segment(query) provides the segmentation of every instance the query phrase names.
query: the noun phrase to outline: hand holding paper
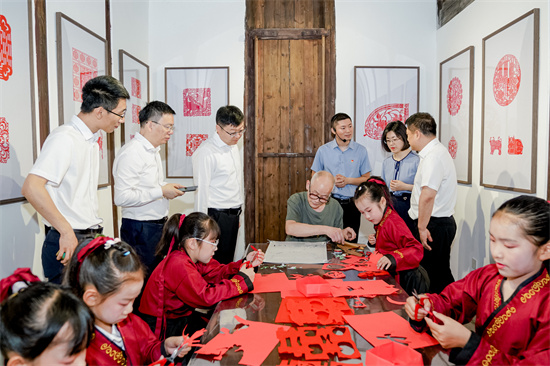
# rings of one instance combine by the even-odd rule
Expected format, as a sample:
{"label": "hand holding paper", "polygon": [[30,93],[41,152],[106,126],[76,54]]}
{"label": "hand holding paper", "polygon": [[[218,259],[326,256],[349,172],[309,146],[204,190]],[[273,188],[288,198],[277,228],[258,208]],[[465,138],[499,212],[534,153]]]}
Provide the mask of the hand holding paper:
{"label": "hand holding paper", "polygon": [[434,338],[440,343],[443,348],[463,348],[466,344],[471,336],[472,332],[463,325],[451,318],[440,313],[433,311],[434,317],[443,323],[442,325],[438,324],[426,316],[426,322],[430,329]]}

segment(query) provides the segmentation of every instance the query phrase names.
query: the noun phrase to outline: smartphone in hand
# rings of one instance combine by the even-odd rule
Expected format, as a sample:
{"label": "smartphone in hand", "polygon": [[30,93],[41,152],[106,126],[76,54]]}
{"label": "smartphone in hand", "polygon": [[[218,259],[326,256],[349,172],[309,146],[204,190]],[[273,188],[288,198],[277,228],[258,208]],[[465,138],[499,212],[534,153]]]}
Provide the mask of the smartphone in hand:
{"label": "smartphone in hand", "polygon": [[197,190],[197,186],[190,186],[186,187],[179,188],[177,189],[183,192],[197,191],[195,190]]}

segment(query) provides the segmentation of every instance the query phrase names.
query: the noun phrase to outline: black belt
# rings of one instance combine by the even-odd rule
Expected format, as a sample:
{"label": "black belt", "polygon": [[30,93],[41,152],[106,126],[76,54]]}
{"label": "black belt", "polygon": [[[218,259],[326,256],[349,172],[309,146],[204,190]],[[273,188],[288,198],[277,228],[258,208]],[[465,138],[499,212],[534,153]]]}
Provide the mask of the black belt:
{"label": "black belt", "polygon": [[[84,235],[82,236],[88,235],[92,235],[101,234],[103,230],[103,226],[98,228],[78,229],[73,229],[74,233],[78,235]],[[50,230],[57,232],[59,232],[53,227],[45,226],[45,231],[46,235]]]}
{"label": "black belt", "polygon": [[167,217],[163,217],[163,218],[155,220],[139,220],[127,218],[123,218],[123,220],[128,220],[140,222],[144,222],[153,224],[157,224],[164,225],[166,222],[168,218]]}
{"label": "black belt", "polygon": [[341,204],[348,204],[353,202],[353,197],[345,198],[340,198],[336,197],[333,195],[332,197],[336,200]]}
{"label": "black belt", "polygon": [[403,193],[399,195],[396,195],[392,192],[390,192],[391,196],[394,197],[399,200],[406,200],[410,199],[411,195],[411,193]]}
{"label": "black belt", "polygon": [[237,216],[241,214],[242,213],[242,209],[240,207],[238,208],[221,209],[213,208],[209,208],[209,210],[211,210],[219,212]]}

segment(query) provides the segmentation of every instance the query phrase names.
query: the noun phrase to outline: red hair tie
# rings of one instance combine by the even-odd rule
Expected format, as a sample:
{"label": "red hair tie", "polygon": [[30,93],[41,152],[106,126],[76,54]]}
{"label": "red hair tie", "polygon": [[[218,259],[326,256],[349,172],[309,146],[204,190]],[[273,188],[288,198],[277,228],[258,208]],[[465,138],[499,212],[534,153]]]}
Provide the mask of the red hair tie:
{"label": "red hair tie", "polygon": [[375,178],[372,178],[367,181],[369,182],[373,182],[381,185],[385,185],[387,184],[383,181]]}
{"label": "red hair tie", "polygon": [[31,272],[30,268],[17,268],[13,274],[5,278],[0,281],[0,302],[4,301],[8,297],[10,289],[14,292],[13,287],[17,282],[23,282],[27,283],[38,282],[41,280]]}
{"label": "red hair tie", "polygon": [[[92,240],[81,249],[77,255],[77,264],[78,266],[77,277],[79,276],[80,268],[83,262],[92,252],[98,248],[103,245],[105,250],[107,250],[116,244],[122,241],[118,238],[112,238],[104,236],[98,236]],[[124,251],[123,255],[126,256],[130,254],[130,251]]]}

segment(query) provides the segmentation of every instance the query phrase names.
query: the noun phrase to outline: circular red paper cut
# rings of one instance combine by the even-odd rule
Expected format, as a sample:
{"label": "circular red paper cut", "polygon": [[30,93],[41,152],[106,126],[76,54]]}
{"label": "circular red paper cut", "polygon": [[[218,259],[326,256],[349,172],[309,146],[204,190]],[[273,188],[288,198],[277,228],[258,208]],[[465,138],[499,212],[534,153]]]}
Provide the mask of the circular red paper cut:
{"label": "circular red paper cut", "polygon": [[519,90],[521,79],[521,68],[518,60],[514,55],[508,54],[502,57],[497,66],[494,74],[493,83],[493,91],[496,102],[502,106],[508,106],[515,98]]}
{"label": "circular red paper cut", "polygon": [[389,122],[398,120],[405,121],[408,116],[408,104],[386,104],[375,109],[367,118],[365,122],[365,135],[376,140],[380,140],[384,129]]}

